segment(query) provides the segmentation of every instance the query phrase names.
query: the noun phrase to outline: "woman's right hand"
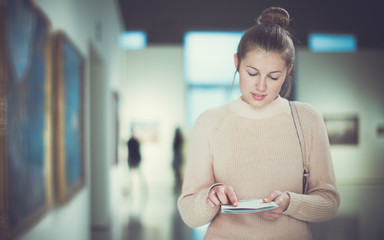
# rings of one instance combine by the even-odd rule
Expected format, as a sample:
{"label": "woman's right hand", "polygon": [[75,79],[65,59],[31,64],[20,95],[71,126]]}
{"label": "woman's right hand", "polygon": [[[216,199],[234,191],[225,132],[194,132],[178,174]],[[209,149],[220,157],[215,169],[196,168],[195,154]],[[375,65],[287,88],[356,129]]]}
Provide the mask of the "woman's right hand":
{"label": "woman's right hand", "polygon": [[228,185],[222,184],[218,185],[217,185],[212,188],[211,189],[208,196],[206,200],[207,204],[211,206],[211,207],[215,207],[219,205],[226,205],[231,204],[236,207],[238,204],[238,200],[236,195],[232,187]]}

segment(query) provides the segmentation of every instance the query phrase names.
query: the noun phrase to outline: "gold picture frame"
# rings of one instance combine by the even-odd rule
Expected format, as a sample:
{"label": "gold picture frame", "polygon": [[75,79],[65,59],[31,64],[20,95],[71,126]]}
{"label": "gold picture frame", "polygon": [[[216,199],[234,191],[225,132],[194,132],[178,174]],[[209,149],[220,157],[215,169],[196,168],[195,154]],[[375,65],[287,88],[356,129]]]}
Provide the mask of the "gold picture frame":
{"label": "gold picture frame", "polygon": [[54,105],[54,141],[55,171],[56,201],[60,206],[66,203],[85,185],[84,130],[84,77],[85,59],[75,45],[64,32],[57,32],[54,37],[54,53],[55,65],[53,85]]}

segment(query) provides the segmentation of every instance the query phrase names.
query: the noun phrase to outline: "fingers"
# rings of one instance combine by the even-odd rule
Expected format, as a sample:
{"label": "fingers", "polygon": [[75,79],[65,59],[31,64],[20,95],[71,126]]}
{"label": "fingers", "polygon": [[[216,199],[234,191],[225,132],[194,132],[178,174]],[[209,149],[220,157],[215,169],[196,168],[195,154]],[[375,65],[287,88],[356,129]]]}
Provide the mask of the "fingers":
{"label": "fingers", "polygon": [[276,191],[273,192],[262,200],[266,203],[274,201],[275,199],[281,195],[281,192],[277,190],[278,191]]}
{"label": "fingers", "polygon": [[277,190],[277,191],[272,192],[270,195],[265,198],[264,197],[264,202],[269,202],[274,201],[279,207],[283,211],[284,211],[288,208],[290,201],[290,197],[288,193],[286,192],[282,192]]}
{"label": "fingers", "polygon": [[279,218],[284,211],[288,208],[290,201],[290,197],[288,193],[286,192],[282,192],[277,190],[273,192],[262,200],[266,203],[274,201],[278,206],[278,208],[260,213],[260,216],[267,220],[269,220],[273,221]]}
{"label": "fingers", "polygon": [[214,207],[217,205],[209,198],[207,198],[206,201],[209,206]]}
{"label": "fingers", "polygon": [[215,191],[212,190],[209,195],[209,199],[213,202],[214,205],[215,203],[215,206],[220,204],[220,201],[217,196]]}
{"label": "fingers", "polygon": [[228,194],[227,192],[228,195],[227,195],[229,199],[231,204],[236,207],[238,204],[238,200],[236,195],[232,187],[231,186],[228,190]]}
{"label": "fingers", "polygon": [[285,205],[284,204],[285,196],[283,194],[279,195],[279,196],[275,198],[274,202],[281,208]]}
{"label": "fingers", "polygon": [[212,207],[213,207],[217,206],[221,204],[221,201],[219,197],[220,194],[216,193],[218,192],[215,192],[219,190],[218,186],[216,187],[211,189],[211,190],[207,198],[206,202]]}
{"label": "fingers", "polygon": [[229,204],[227,203],[229,202],[225,192],[220,192],[217,194],[219,199],[221,203],[221,204],[225,205]]}
{"label": "fingers", "polygon": [[237,197],[232,187],[227,185],[219,185],[214,187],[213,187],[210,192],[206,201],[211,207],[214,207],[220,205],[224,205],[231,204],[235,206],[237,206],[238,202]]}
{"label": "fingers", "polygon": [[281,215],[281,213],[275,212],[272,210],[268,210],[270,211],[260,212],[260,216],[264,219],[266,220],[273,221],[277,220]]}

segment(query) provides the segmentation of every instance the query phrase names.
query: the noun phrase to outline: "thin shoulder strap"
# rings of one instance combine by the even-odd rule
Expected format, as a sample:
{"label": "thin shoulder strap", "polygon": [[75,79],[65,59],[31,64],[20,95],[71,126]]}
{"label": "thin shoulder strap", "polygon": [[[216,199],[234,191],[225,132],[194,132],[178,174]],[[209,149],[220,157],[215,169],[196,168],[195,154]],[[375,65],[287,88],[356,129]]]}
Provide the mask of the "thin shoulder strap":
{"label": "thin shoulder strap", "polygon": [[301,149],[302,154],[303,166],[303,173],[304,177],[303,188],[303,192],[306,193],[307,191],[308,180],[309,174],[309,167],[308,162],[304,137],[301,124],[296,105],[293,101],[289,101],[294,122],[294,123],[297,133]]}

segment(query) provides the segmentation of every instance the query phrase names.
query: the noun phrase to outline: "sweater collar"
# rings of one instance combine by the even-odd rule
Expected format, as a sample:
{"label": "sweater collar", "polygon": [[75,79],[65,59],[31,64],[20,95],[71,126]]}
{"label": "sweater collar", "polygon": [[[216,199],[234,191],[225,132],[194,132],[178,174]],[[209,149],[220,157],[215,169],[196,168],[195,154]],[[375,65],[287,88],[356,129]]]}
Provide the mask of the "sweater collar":
{"label": "sweater collar", "polygon": [[290,109],[288,100],[285,99],[279,96],[275,99],[275,100],[263,107],[259,108],[252,107],[251,105],[245,102],[240,98],[230,103],[230,109],[237,114],[248,118],[256,118],[260,119],[263,118],[267,118],[286,112],[290,114]]}

